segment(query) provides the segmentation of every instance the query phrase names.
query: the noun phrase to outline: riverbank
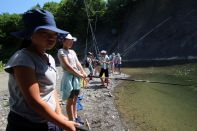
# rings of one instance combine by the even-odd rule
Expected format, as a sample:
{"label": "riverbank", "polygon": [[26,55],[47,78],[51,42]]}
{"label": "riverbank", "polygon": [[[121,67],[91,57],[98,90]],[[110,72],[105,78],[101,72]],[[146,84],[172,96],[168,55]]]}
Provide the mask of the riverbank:
{"label": "riverbank", "polygon": [[[123,124],[120,119],[119,113],[117,109],[114,101],[115,97],[113,93],[114,89],[121,81],[114,80],[113,78],[119,78],[126,77],[125,73],[120,75],[118,74],[114,74],[116,75],[110,75],[110,80],[108,88],[102,87],[101,86],[100,79],[96,78],[93,78],[89,83],[87,88],[82,88],[81,91],[80,95],[83,99],[82,98],[81,103],[83,106],[83,110],[78,111],[79,116],[86,122],[86,120],[87,120],[92,131],[125,131]],[[62,106],[62,107],[65,113],[65,105]],[[87,69],[86,72],[88,72]]]}
{"label": "riverbank", "polygon": [[[82,117],[83,118],[87,119],[90,124],[90,128],[91,127],[93,131],[123,131],[125,130],[121,121],[120,118],[118,111],[116,108],[115,101],[114,102],[115,97],[113,93],[114,89],[119,83],[121,81],[116,81],[111,79],[108,88],[103,88],[98,85],[100,85],[100,81],[99,79],[95,79],[91,81],[88,87],[89,88],[82,89],[82,93],[81,94],[83,97],[82,103],[84,106],[84,110],[80,111],[79,113]],[[124,76],[122,75],[114,75],[109,77],[113,78],[120,78]]]}
{"label": "riverbank", "polygon": [[[116,80],[110,79],[110,82],[108,88],[103,88],[99,85],[101,84],[99,79],[95,78],[89,82],[88,88],[82,88],[81,93],[80,95],[84,97],[81,101],[82,106],[83,104],[83,110],[80,110],[79,113],[83,120],[87,119],[90,125],[92,131],[123,131],[125,130],[123,125],[120,119],[118,111],[116,108],[114,101],[114,96],[113,94],[114,88],[121,82]],[[2,79],[0,87],[0,102],[1,100],[0,107],[0,113],[2,117],[0,119],[0,131],[4,131],[7,123],[7,115],[9,111],[8,100],[9,97],[7,85],[8,76],[6,72],[1,72],[0,74],[0,78]],[[60,81],[63,73],[61,68],[57,67],[59,74],[59,78],[57,82],[57,87],[60,87]],[[109,76],[112,78],[121,78],[126,76],[122,74],[120,75],[115,75]],[[62,109],[65,110],[65,105],[62,105]]]}

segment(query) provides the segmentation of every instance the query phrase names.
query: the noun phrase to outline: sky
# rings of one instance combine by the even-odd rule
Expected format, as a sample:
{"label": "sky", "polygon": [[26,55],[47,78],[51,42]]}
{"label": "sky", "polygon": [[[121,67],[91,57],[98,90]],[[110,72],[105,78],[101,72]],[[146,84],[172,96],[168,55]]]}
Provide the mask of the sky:
{"label": "sky", "polygon": [[39,4],[42,8],[44,4],[44,3],[53,1],[58,3],[62,0],[0,0],[0,14],[5,13],[9,13],[11,14],[16,13],[18,14],[23,13],[30,9],[37,4]]}

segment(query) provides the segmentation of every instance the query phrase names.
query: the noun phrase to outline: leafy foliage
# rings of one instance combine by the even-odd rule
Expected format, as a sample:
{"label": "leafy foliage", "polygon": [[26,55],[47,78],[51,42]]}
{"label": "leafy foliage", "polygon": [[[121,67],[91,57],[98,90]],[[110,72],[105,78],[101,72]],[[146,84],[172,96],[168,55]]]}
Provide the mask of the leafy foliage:
{"label": "leafy foliage", "polygon": [[38,4],[37,4],[30,9],[41,9],[41,6]]}
{"label": "leafy foliage", "polygon": [[56,15],[58,7],[59,7],[59,4],[55,2],[48,2],[44,4],[43,9],[46,10],[50,11],[51,12],[55,15]]}
{"label": "leafy foliage", "polygon": [[[130,0],[107,0],[109,1],[103,0],[63,0],[59,3],[53,2],[49,2],[45,3],[43,7],[42,7],[38,4],[32,7],[31,9],[43,8],[43,9],[51,11],[54,15],[56,19],[57,25],[60,28],[70,32],[75,36],[78,37],[78,41],[81,43],[85,42],[87,32],[88,24],[88,18],[92,25],[97,26],[101,24],[108,24],[111,26],[117,26],[123,20],[118,17],[120,17],[123,10],[130,2]],[[5,61],[15,50],[16,52],[18,45],[19,47],[20,40],[17,40],[10,36],[10,32],[21,30],[23,27],[21,17],[22,19],[21,14],[11,14],[5,13],[0,15],[0,60],[1,60]],[[15,43],[17,44],[12,44]]]}
{"label": "leafy foliage", "polygon": [[2,61],[0,61],[0,72],[3,71],[3,67],[4,69],[5,63],[4,65]]}
{"label": "leafy foliage", "polygon": [[11,32],[17,31],[22,28],[21,15],[15,14],[10,14],[7,13],[0,15],[0,47],[1,45],[0,52],[0,60],[4,61],[3,62],[15,51],[17,46],[18,46],[18,41],[12,37],[10,35]]}

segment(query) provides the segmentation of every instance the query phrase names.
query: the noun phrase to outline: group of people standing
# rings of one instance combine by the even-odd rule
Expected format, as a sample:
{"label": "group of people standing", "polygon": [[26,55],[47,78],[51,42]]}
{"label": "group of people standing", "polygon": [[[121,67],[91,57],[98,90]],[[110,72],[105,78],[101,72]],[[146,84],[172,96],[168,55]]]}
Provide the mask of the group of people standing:
{"label": "group of people standing", "polygon": [[[93,53],[89,52],[87,53],[87,57],[85,61],[85,64],[87,68],[88,68],[90,73],[89,74],[90,80],[92,80],[92,76],[97,76],[98,73],[101,80],[102,86],[107,87],[109,82],[108,77],[109,77],[109,73],[116,74],[116,73],[121,74],[121,71],[122,59],[119,53],[118,52],[116,56],[115,53],[112,53],[112,54],[108,56],[107,53],[107,51],[103,50],[100,52],[101,53],[96,55],[97,57],[94,56]],[[105,78],[104,80],[103,78],[103,74]]]}
{"label": "group of people standing", "polygon": [[[60,131],[64,130],[69,131],[76,131],[76,127],[81,126],[81,124],[78,115],[77,117],[76,103],[80,90],[80,79],[86,79],[87,75],[77,57],[75,51],[71,49],[73,42],[77,40],[68,32],[57,28],[54,16],[48,11],[40,9],[35,9],[27,11],[23,15],[23,19],[25,29],[17,32],[13,32],[12,35],[18,38],[22,38],[23,40],[21,48],[11,57],[6,65],[5,70],[9,75],[8,85],[10,96],[9,101],[10,111],[7,118],[9,120],[5,131]],[[58,73],[56,67],[55,60],[47,51],[53,49],[57,41],[57,39],[62,46],[62,48],[58,50],[58,57],[64,73],[61,82],[60,90],[62,91],[62,99],[67,101],[66,109],[68,117],[63,113],[59,101],[58,93],[56,89],[56,85]]]}
{"label": "group of people standing", "polygon": [[[80,92],[80,81],[82,80],[86,81],[88,77],[74,50],[71,49],[76,39],[68,32],[60,29],[56,27],[56,23],[53,15],[48,11],[40,9],[33,9],[24,13],[22,19],[23,20],[25,29],[11,33],[15,37],[23,39],[21,48],[11,57],[6,65],[5,70],[9,75],[8,85],[10,96],[9,101],[10,111],[7,118],[8,122],[6,129],[6,131],[24,131],[22,130],[31,131],[60,131],[64,130],[69,131],[76,131],[76,127],[82,126],[83,122],[77,114],[77,110],[76,105],[78,96]],[[91,52],[88,53],[87,62],[88,60],[88,67],[90,71],[89,77],[99,74],[102,84],[108,83],[109,72],[109,68],[112,73],[116,72],[120,73],[121,61],[120,54],[115,55],[113,52],[109,57],[106,51],[102,50],[99,55],[101,56],[98,59],[94,58]],[[61,80],[61,86],[60,88],[62,100],[67,102],[66,106],[67,116],[62,112],[59,100],[59,95],[56,89],[56,85],[58,73],[56,67],[55,60],[47,51],[53,49],[57,41],[61,44],[61,49],[59,49],[57,55],[64,73]],[[104,73],[105,79],[102,78]]]}
{"label": "group of people standing", "polygon": [[121,74],[121,68],[122,62],[122,58],[120,54],[121,53],[117,53],[115,56],[115,53],[113,53],[109,56],[110,62],[111,60],[110,67],[111,73],[113,74],[117,72],[119,74]]}

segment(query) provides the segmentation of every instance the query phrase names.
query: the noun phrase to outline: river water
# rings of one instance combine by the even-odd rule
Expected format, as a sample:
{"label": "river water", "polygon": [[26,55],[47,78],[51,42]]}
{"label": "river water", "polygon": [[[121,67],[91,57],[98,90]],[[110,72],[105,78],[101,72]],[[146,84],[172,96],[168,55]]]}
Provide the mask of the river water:
{"label": "river water", "polygon": [[[136,79],[147,80],[158,83],[138,82],[126,81],[122,82],[119,86],[115,91],[116,100],[115,101],[120,112],[123,122],[127,128],[136,131],[197,131],[197,76],[197,64],[188,64],[186,65],[181,65],[166,67],[158,67],[138,68],[134,68],[124,69],[124,73],[132,75],[130,79]],[[165,82],[167,84],[161,84]]]}

